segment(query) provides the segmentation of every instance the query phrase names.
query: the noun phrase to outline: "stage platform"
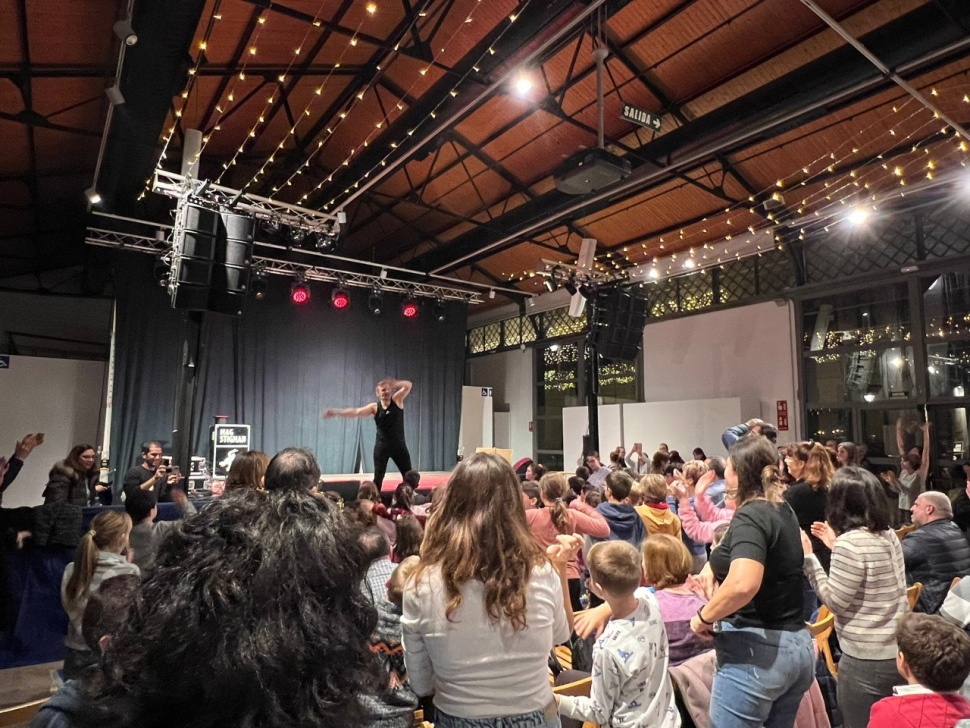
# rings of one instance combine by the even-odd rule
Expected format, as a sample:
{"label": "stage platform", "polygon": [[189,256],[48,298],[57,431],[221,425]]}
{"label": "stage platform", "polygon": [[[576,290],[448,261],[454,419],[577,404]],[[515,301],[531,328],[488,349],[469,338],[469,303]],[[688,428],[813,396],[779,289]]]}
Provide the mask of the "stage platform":
{"label": "stage platform", "polygon": [[[320,490],[326,490],[331,489],[341,493],[345,500],[353,500],[356,496],[356,489],[362,483],[373,479],[373,473],[356,473],[354,474],[326,474],[321,477],[322,483]],[[451,473],[442,471],[422,471],[418,492],[425,493],[440,485],[447,483]],[[402,482],[401,474],[396,471],[386,474],[381,488],[382,496],[386,501]],[[328,484],[342,486],[340,487],[327,488]],[[352,490],[354,495],[348,497]]]}

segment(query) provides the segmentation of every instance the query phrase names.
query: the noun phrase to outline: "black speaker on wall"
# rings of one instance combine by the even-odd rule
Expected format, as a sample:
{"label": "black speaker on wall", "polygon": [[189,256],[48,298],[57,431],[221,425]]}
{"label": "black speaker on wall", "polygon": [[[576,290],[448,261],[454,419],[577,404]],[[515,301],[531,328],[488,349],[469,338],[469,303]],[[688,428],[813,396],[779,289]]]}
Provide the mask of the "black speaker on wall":
{"label": "black speaker on wall", "polygon": [[600,356],[608,359],[628,361],[635,360],[642,346],[644,327],[647,319],[648,311],[646,299],[620,288],[612,287],[598,290],[594,301],[591,328],[594,343]]}
{"label": "black speaker on wall", "polygon": [[254,217],[226,210],[218,211],[188,202],[183,212],[184,216],[183,233],[175,242],[170,290],[173,307],[180,310],[209,311],[232,315],[241,315],[248,288],[254,236]]}

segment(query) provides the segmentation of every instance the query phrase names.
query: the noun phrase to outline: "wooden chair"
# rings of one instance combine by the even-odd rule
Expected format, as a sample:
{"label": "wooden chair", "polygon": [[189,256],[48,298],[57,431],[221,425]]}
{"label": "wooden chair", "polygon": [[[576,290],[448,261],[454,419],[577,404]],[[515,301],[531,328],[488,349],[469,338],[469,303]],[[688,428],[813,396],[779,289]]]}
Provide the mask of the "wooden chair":
{"label": "wooden chair", "polygon": [[900,528],[895,530],[896,535],[898,540],[902,541],[908,534],[916,530],[917,526],[912,524],[908,525],[905,525]]}
{"label": "wooden chair", "polygon": [[920,582],[916,582],[906,590],[907,598],[911,611],[914,611],[917,602],[921,595],[923,588],[922,584]]}
{"label": "wooden chair", "polygon": [[21,724],[28,724],[36,716],[40,709],[50,698],[43,698],[23,704],[0,709],[0,728],[4,728]]}
{"label": "wooden chair", "polygon": [[[577,696],[587,697],[590,695],[591,683],[591,676],[577,681],[558,686],[553,686],[553,692],[558,695]],[[586,721],[583,728],[599,728],[598,724]]]}
{"label": "wooden chair", "polygon": [[834,680],[838,679],[837,673],[838,669],[837,664],[834,660],[829,640],[834,628],[834,616],[825,605],[820,607],[816,622],[808,625],[816,641],[819,650],[825,658],[827,667]]}

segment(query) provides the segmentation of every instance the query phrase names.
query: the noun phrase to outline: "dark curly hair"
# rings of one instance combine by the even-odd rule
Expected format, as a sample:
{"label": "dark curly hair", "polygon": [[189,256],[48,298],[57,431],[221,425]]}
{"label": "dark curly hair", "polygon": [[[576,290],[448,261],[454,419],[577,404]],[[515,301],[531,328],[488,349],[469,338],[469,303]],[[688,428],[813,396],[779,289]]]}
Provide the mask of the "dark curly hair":
{"label": "dark curly hair", "polygon": [[105,685],[96,694],[86,696],[77,714],[81,726],[162,726],[287,728],[332,725],[361,725],[367,721],[359,696],[376,693],[380,683],[377,662],[367,646],[377,623],[377,613],[360,591],[365,560],[355,532],[331,502],[300,489],[286,489],[264,494],[246,488],[218,500],[174,529],[159,546],[154,570],[143,584],[141,598],[132,608],[127,623],[114,638],[104,661]]}

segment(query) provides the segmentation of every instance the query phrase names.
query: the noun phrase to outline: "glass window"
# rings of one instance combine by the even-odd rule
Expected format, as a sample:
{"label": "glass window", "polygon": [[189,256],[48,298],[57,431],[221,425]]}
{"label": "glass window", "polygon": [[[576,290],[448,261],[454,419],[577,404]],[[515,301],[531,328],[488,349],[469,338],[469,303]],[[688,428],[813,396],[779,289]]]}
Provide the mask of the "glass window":
{"label": "glass window", "polygon": [[564,471],[564,459],[561,451],[554,452],[546,451],[547,452],[539,451],[537,455],[538,461],[545,466],[548,470],[555,471]]}
{"label": "glass window", "polygon": [[848,353],[826,353],[812,354],[806,357],[804,369],[806,401],[818,403],[864,402],[869,403],[879,401],[910,398],[914,396],[914,375],[913,348],[908,347],[892,347],[880,350],[864,350]]}
{"label": "glass window", "polygon": [[946,273],[931,281],[923,296],[923,305],[927,340],[957,338],[970,338],[970,274],[964,272]]}
{"label": "glass window", "polygon": [[901,454],[901,447],[905,453],[913,448],[922,447],[921,417],[918,409],[866,410],[861,412],[861,444],[866,445],[868,458],[875,464],[885,464],[897,465]]}
{"label": "glass window", "polygon": [[636,362],[618,361],[610,361],[601,358],[599,370],[599,394],[602,402],[611,404],[637,401],[637,389],[638,367]]}
{"label": "glass window", "polygon": [[934,342],[930,340],[927,344],[927,369],[930,397],[964,397],[970,389],[970,341],[952,341]]}
{"label": "glass window", "polygon": [[951,460],[958,464],[970,459],[970,436],[968,432],[967,409],[963,407],[934,406],[927,408],[932,428],[931,432],[933,449],[931,453],[935,462],[942,460]]}
{"label": "glass window", "polygon": [[829,439],[838,442],[850,440],[852,434],[851,425],[851,409],[821,408],[819,409],[809,409],[806,414],[806,434],[808,438],[825,444]]}
{"label": "glass window", "polygon": [[538,391],[537,396],[537,416],[550,415],[561,415],[562,408],[582,404],[578,390],[579,349],[577,344],[552,344],[537,350]]}
{"label": "glass window", "polygon": [[911,333],[907,288],[905,283],[873,287],[854,292],[803,302],[803,346],[806,351],[817,351],[846,346],[857,346],[864,347],[883,342],[908,341]]}

